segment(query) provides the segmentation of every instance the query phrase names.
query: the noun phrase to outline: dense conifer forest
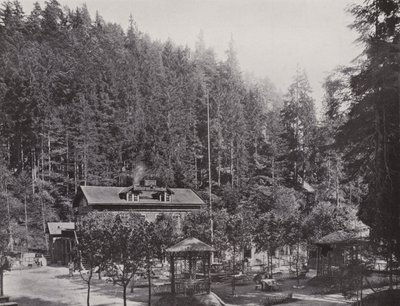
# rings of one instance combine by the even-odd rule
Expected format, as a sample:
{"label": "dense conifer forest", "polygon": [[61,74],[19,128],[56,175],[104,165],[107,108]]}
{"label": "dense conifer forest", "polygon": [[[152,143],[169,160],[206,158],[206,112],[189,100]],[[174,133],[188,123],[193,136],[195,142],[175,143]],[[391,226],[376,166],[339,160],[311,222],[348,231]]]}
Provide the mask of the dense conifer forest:
{"label": "dense conifer forest", "polygon": [[[31,13],[24,12],[19,1],[5,1],[0,8],[0,182],[1,222],[14,247],[45,248],[44,229],[47,221],[73,219],[71,201],[79,185],[128,186],[135,179],[135,175],[157,178],[163,185],[174,187],[189,187],[200,192],[208,202],[207,105],[210,111],[211,171],[214,209],[239,219],[236,228],[253,227],[235,234],[252,233],[251,239],[262,249],[272,249],[274,238],[277,246],[283,242],[276,236],[282,227],[287,231],[285,243],[300,241],[311,244],[316,239],[335,230],[355,227],[358,208],[363,221],[373,226],[390,216],[398,216],[397,199],[399,174],[398,167],[399,123],[398,82],[398,19],[392,19],[400,11],[396,1],[389,1],[394,7],[389,8],[384,4],[364,10],[362,6],[353,8],[354,25],[366,47],[364,56],[352,67],[340,67],[324,81],[325,95],[322,101],[314,101],[306,73],[301,69],[293,72],[293,82],[284,94],[280,94],[268,79],[260,80],[245,77],[238,62],[233,41],[227,46],[225,57],[220,60],[206,44],[200,32],[194,50],[175,45],[173,41],[160,42],[143,33],[132,18],[126,31],[116,24],[106,22],[100,15],[90,16],[86,7],[66,8],[55,0],[48,0],[42,8],[37,3]],[[323,104],[323,113],[317,121],[314,102]],[[376,237],[387,236],[395,226],[393,222]],[[375,11],[380,14],[378,25],[370,20]],[[224,215],[216,213],[216,221]],[[376,27],[376,36],[371,34]]]}

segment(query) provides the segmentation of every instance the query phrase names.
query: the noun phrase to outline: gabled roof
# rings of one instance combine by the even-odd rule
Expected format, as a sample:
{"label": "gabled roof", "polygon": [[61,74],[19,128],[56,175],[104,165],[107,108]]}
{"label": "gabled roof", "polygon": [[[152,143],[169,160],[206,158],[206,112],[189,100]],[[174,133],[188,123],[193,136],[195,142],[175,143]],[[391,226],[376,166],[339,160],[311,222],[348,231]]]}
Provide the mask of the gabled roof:
{"label": "gabled roof", "polygon": [[80,186],[77,194],[74,200],[74,206],[77,206],[79,201],[82,196],[86,199],[89,205],[125,205],[148,204],[159,204],[161,203],[167,205],[181,204],[192,205],[204,205],[205,203],[194,191],[190,189],[180,188],[170,188],[171,192],[173,195],[170,202],[161,202],[157,199],[142,199],[138,202],[128,202],[124,199],[120,197],[120,192],[127,189],[123,187],[89,186]]}
{"label": "gabled roof", "polygon": [[48,222],[47,224],[50,236],[51,235],[61,235],[63,230],[75,230],[75,223],[73,222]]}
{"label": "gabled roof", "polygon": [[316,242],[317,245],[340,244],[343,244],[348,243],[365,240],[369,237],[369,231],[368,227],[363,229],[346,231],[344,230],[339,230],[329,234],[323,237]]}
{"label": "gabled roof", "polygon": [[171,247],[167,248],[166,251],[171,253],[190,252],[212,252],[216,250],[214,248],[199,240],[195,238],[188,238]]}
{"label": "gabled roof", "polygon": [[119,194],[124,188],[120,187],[90,186],[80,186],[80,189],[82,192],[89,205],[92,204],[97,204],[112,203],[119,204],[126,203],[126,200],[120,198]]}

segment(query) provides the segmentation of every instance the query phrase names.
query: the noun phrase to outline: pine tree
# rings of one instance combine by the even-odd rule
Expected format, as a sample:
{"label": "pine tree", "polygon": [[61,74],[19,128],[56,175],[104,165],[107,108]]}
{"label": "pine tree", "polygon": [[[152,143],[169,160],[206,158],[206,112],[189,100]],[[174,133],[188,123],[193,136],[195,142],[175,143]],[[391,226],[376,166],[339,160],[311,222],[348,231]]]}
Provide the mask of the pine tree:
{"label": "pine tree", "polygon": [[289,163],[288,168],[289,173],[287,175],[295,186],[300,183],[301,185],[304,180],[308,180],[312,175],[311,169],[312,143],[315,131],[316,122],[316,118],[313,100],[311,96],[311,89],[307,78],[305,72],[300,73],[298,70],[293,82],[289,87],[288,92],[284,99],[284,105],[281,112],[283,125],[284,125],[283,136],[288,146],[288,154],[285,156]]}
{"label": "pine tree", "polygon": [[385,243],[388,257],[391,265],[393,253],[399,258],[400,252],[399,221],[399,209],[398,204],[399,194],[398,187],[400,176],[398,154],[400,142],[400,115],[398,71],[399,59],[398,55],[399,45],[399,23],[400,7],[397,1],[375,0],[377,1],[368,1],[363,5],[354,6],[352,12],[355,17],[354,27],[360,34],[360,39],[365,45],[365,58],[361,64],[358,72],[354,74],[351,83],[355,100],[351,107],[348,120],[342,129],[340,138],[348,147],[348,158],[354,158],[353,166],[357,165],[364,170],[364,176],[368,184],[368,195],[361,201],[360,214],[361,219],[371,227],[374,237]]}

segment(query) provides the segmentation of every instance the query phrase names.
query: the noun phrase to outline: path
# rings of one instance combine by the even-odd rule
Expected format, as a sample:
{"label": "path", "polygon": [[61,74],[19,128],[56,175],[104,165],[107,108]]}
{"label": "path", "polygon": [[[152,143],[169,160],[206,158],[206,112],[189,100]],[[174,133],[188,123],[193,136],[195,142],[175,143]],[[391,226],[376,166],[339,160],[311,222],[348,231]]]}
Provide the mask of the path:
{"label": "path", "polygon": [[[16,270],[11,272],[7,272],[5,276],[5,294],[10,296],[12,300],[18,302],[20,306],[65,306],[69,305],[74,306],[86,305],[87,286],[78,276],[73,277],[72,279],[68,277],[68,269],[64,267],[47,267],[24,270]],[[95,306],[118,305],[122,305],[121,288],[94,279],[94,285],[91,291],[91,305]],[[349,301],[345,300],[340,294],[319,295],[309,294],[306,292],[293,292],[293,297],[298,301],[285,304],[283,305],[294,306],[305,305],[309,306],[313,305],[317,306],[349,305]],[[248,293],[245,287],[237,287],[238,294],[241,298],[239,303],[233,301],[228,298],[229,294],[225,296],[227,305],[236,305],[257,306],[258,303],[266,293],[261,291]],[[147,298],[147,288],[136,288],[133,295],[128,296],[128,306],[145,306]],[[215,291],[222,297],[224,297],[223,291],[230,289],[225,287]],[[370,293],[368,289],[364,294]]]}
{"label": "path", "polygon": [[[73,282],[68,276],[68,269],[63,267],[51,267],[47,267],[24,270],[16,270],[6,273],[4,287],[6,295],[10,296],[12,301],[18,302],[20,306],[77,306],[86,305],[86,297],[87,289],[86,285],[83,281],[79,281],[76,276]],[[98,288],[94,287],[91,292],[91,297],[90,301],[92,306],[122,305],[123,301],[117,293],[113,294],[108,291],[106,295],[99,292]],[[128,306],[142,306],[146,303],[128,301]]]}

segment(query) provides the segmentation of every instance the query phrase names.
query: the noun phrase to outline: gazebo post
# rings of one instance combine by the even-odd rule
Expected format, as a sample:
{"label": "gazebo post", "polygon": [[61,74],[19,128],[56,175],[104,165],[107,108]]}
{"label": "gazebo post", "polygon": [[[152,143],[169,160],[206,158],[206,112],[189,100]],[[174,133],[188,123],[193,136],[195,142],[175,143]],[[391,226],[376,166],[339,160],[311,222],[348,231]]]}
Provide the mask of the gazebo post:
{"label": "gazebo post", "polygon": [[193,272],[192,259],[190,251],[188,254],[189,273],[189,280],[192,281],[193,279]]}
{"label": "gazebo post", "polygon": [[171,253],[170,258],[170,266],[171,284],[171,293],[174,294],[175,294],[175,270],[174,255],[175,254]]}

